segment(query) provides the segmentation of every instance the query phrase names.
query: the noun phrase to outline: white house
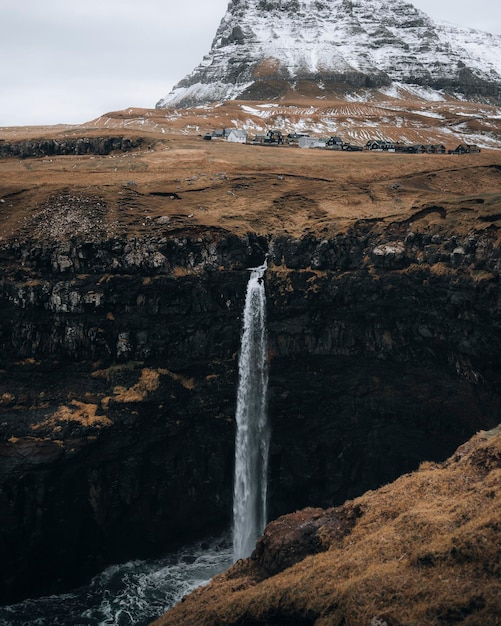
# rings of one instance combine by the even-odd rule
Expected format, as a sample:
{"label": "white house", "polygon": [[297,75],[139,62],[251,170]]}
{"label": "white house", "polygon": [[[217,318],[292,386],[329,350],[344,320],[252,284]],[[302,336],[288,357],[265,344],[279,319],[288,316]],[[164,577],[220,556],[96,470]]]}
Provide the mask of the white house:
{"label": "white house", "polygon": [[299,138],[298,144],[300,148],[326,148],[326,141],[324,140],[317,139],[313,137],[304,136]]}
{"label": "white house", "polygon": [[229,142],[242,143],[246,143],[248,134],[247,131],[238,129],[232,129],[227,136],[227,141]]}

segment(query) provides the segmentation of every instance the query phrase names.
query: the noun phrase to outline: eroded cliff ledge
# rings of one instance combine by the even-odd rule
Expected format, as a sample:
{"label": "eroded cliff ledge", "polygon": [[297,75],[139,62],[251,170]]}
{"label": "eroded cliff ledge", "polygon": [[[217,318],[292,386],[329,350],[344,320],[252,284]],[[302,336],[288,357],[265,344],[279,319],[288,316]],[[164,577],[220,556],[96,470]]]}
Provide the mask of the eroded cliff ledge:
{"label": "eroded cliff ledge", "polygon": [[[330,178],[324,176],[332,162],[300,163],[294,151],[289,162],[276,163],[290,153],[261,149],[271,171],[262,173],[262,162],[239,164],[249,153],[190,145],[174,154],[143,153],[112,160],[64,157],[57,163],[59,182],[37,187],[48,165],[41,161],[9,162],[11,176],[2,191],[4,228],[1,244],[0,320],[1,372],[0,407],[0,550],[2,601],[70,587],[112,561],[148,555],[230,523],[237,358],[248,267],[259,264],[268,253],[267,290],[270,376],[269,409],[271,418],[270,513],[272,517],[306,506],[334,507],[417,467],[423,459],[441,461],[478,429],[491,427],[499,420],[500,334],[499,158],[481,155],[477,165],[464,161],[464,172],[434,170],[429,158],[399,161],[398,169],[380,171],[396,160],[370,161],[372,169],[345,175],[354,162],[344,155]],[[483,189],[432,191],[455,180],[455,187],[483,180]],[[158,166],[162,178],[146,178]]]}

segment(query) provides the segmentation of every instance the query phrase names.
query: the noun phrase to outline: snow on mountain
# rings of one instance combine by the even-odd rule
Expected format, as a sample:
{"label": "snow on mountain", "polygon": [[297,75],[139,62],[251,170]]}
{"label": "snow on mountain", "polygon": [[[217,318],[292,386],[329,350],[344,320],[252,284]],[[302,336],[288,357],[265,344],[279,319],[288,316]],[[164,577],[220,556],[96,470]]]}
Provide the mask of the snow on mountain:
{"label": "snow on mountain", "polygon": [[171,93],[157,103],[158,108],[195,106],[228,99],[269,100],[296,93],[318,97],[331,93],[344,94],[363,89],[403,90],[421,87],[429,92],[430,100],[451,95],[468,99],[489,99],[501,103],[501,36],[494,35],[444,22],[435,22],[423,12],[404,0],[232,0],[219,26],[210,51],[194,71],[178,83]]}

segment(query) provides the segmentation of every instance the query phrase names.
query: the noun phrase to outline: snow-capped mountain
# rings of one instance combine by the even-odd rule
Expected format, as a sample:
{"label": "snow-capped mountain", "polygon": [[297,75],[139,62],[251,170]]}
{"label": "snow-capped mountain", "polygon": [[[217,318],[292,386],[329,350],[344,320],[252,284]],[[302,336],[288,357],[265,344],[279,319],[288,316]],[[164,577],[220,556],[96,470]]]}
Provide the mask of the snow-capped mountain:
{"label": "snow-capped mountain", "polygon": [[158,108],[193,106],[232,99],[261,100],[275,99],[296,93],[320,97],[332,93],[337,95],[368,89],[388,89],[396,85],[416,85],[467,99],[483,99],[501,102],[501,37],[473,29],[436,22],[405,0],[232,0],[220,24],[210,51],[195,70],[176,85],[171,93],[157,103]]}

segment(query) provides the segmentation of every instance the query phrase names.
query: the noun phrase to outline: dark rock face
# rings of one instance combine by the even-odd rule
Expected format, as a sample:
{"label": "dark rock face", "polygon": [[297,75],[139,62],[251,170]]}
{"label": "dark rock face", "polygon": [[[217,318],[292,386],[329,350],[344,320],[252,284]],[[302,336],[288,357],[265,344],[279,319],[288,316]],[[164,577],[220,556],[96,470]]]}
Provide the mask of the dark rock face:
{"label": "dark rock face", "polygon": [[269,409],[272,425],[270,472],[270,516],[308,506],[333,506],[416,467],[422,459],[442,460],[474,432],[498,422],[501,345],[499,294],[500,253],[491,231],[466,238],[377,231],[376,226],[362,222],[346,233],[328,240],[248,237],[242,239],[214,231],[135,240],[75,238],[66,242],[4,242],[1,254],[5,275],[0,284],[0,427],[0,558],[3,602],[71,586],[110,562],[151,554],[230,522],[233,473],[234,415],[242,312],[249,267],[260,264],[268,251],[267,293],[270,372]]}
{"label": "dark rock face", "polygon": [[340,507],[328,509],[315,509],[307,508],[281,517],[267,525],[262,537],[257,541],[256,546],[251,558],[255,562],[261,578],[271,577],[301,561],[307,556],[320,553],[328,549],[331,545],[341,543],[342,539],[350,533],[361,513],[360,507],[350,502]]}
{"label": "dark rock face", "polygon": [[88,154],[107,155],[115,151],[122,151],[126,152],[140,147],[143,143],[142,139],[135,139],[119,136],[115,137],[111,136],[97,137],[87,137],[52,139],[27,140],[12,142],[0,140],[0,157],[37,158],[48,156],[67,155],[83,155]]}

